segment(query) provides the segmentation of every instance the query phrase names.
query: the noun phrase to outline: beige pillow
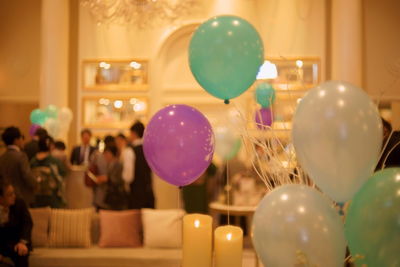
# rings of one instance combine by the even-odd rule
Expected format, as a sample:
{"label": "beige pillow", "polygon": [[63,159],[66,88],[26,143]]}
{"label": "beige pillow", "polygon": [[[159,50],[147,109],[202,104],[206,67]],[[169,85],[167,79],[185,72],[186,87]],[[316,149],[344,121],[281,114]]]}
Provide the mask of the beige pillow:
{"label": "beige pillow", "polygon": [[166,210],[146,209],[142,209],[142,220],[144,235],[144,246],[151,248],[176,248],[181,247],[182,243],[182,219],[185,213],[183,210],[176,209]]}
{"label": "beige pillow", "polygon": [[47,208],[35,208],[29,209],[32,219],[33,223],[32,236],[32,245],[35,247],[43,247],[48,245],[48,234],[50,217],[51,211],[50,207],[45,207]]}
{"label": "beige pillow", "polygon": [[91,224],[93,209],[52,209],[51,212],[50,226],[49,243],[49,247],[90,247],[91,243]]}

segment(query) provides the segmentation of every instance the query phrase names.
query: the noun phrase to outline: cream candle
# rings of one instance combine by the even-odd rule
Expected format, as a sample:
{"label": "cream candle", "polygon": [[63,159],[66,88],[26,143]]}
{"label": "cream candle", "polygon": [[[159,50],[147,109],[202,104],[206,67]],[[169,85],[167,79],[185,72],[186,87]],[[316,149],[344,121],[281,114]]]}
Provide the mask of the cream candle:
{"label": "cream candle", "polygon": [[183,217],[183,254],[182,267],[211,267],[212,261],[212,217],[207,215],[197,214],[190,214]]}
{"label": "cream candle", "polygon": [[243,230],[239,227],[233,226],[227,225],[229,226],[221,226],[217,228],[214,233],[215,260],[215,267],[242,267],[243,239]]}

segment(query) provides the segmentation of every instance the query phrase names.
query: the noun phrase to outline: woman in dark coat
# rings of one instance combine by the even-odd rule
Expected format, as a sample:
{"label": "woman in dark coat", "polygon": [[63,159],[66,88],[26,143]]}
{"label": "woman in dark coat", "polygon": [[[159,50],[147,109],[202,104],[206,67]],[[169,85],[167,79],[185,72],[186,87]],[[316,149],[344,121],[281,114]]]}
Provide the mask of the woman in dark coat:
{"label": "woman in dark coat", "polygon": [[14,189],[12,185],[0,177],[0,254],[0,265],[3,264],[2,266],[12,263],[17,267],[24,267],[29,266],[28,260],[29,252],[31,248],[31,234],[33,225],[31,217],[25,202],[21,199],[16,197]]}

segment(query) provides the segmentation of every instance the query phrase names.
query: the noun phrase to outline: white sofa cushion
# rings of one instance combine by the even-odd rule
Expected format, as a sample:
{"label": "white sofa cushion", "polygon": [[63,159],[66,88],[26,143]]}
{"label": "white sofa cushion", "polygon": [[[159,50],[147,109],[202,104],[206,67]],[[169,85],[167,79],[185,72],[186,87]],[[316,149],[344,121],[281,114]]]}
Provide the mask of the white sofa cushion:
{"label": "white sofa cushion", "polygon": [[182,239],[182,219],[185,213],[183,210],[176,209],[168,210],[142,209],[142,220],[144,236],[144,246],[150,248],[177,248],[181,247]]}

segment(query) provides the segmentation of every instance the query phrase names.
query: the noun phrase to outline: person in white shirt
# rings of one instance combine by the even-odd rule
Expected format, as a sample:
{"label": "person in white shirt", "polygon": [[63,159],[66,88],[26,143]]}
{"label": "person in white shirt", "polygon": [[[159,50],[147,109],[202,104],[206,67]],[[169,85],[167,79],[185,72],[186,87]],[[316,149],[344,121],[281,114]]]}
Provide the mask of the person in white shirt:
{"label": "person in white shirt", "polygon": [[124,185],[126,192],[130,192],[130,185],[133,181],[134,177],[134,171],[135,173],[134,166],[135,156],[132,147],[128,146],[128,142],[126,136],[121,133],[116,136],[116,137],[115,141],[118,149],[120,161],[121,161],[123,166],[122,177],[124,181]]}

